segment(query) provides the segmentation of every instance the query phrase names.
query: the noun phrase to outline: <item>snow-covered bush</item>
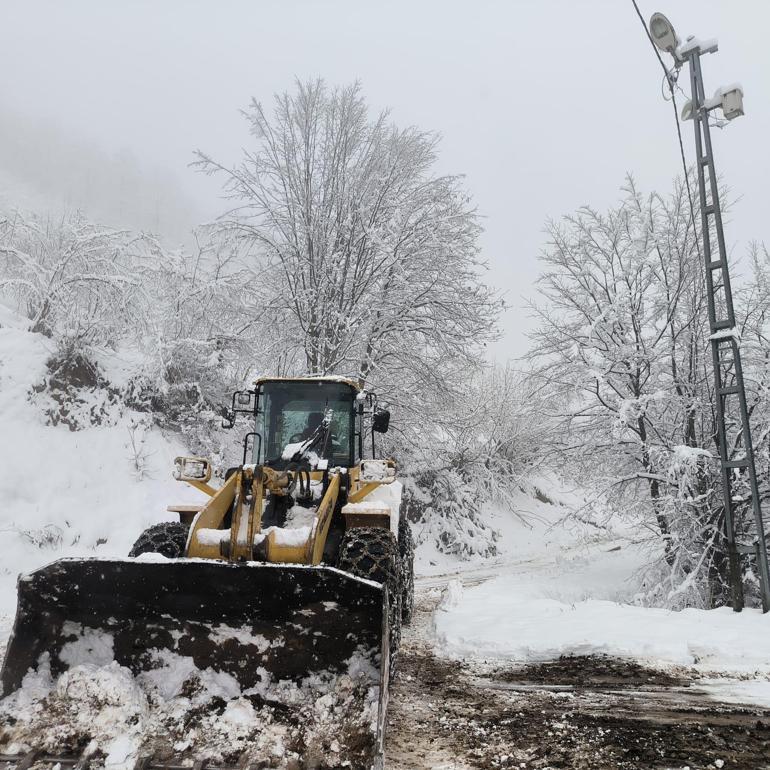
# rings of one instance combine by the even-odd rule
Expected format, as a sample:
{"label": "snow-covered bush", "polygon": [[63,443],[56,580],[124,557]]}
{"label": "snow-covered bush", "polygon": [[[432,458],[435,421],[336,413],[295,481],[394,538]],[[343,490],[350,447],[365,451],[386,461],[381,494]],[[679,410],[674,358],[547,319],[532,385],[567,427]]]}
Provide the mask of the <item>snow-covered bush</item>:
{"label": "snow-covered bush", "polygon": [[509,367],[491,366],[462,381],[460,391],[452,398],[425,398],[420,411],[411,412],[401,423],[406,428],[389,437],[387,450],[397,458],[408,481],[406,490],[407,514],[415,524],[418,542],[431,540],[439,550],[462,556],[495,555],[497,534],[489,523],[489,507],[522,515],[515,510],[514,500],[537,465],[541,466],[550,423],[539,409],[540,394],[533,390],[531,379]]}
{"label": "snow-covered bush", "polygon": [[85,346],[97,342],[101,345],[112,345],[136,320],[134,299],[141,282],[133,270],[141,239],[129,233],[95,225],[78,213],[54,219],[16,212],[0,218],[0,293],[30,320],[30,330],[43,333],[54,338],[59,343],[62,358],[78,352]]}
{"label": "snow-covered bush", "polygon": [[36,404],[45,417],[46,423],[53,426],[65,425],[74,432],[90,426],[115,424],[122,412],[119,390],[108,383],[98,366],[80,345],[75,348],[62,347],[46,362],[46,374],[41,381],[34,385],[27,397]]}
{"label": "snow-covered bush", "polygon": [[426,469],[408,477],[408,483],[404,491],[404,512],[415,525],[416,543],[430,542],[441,552],[464,558],[475,556],[496,556],[498,534],[484,518],[484,506],[486,501],[478,496],[473,486],[456,469],[438,468],[434,470]]}

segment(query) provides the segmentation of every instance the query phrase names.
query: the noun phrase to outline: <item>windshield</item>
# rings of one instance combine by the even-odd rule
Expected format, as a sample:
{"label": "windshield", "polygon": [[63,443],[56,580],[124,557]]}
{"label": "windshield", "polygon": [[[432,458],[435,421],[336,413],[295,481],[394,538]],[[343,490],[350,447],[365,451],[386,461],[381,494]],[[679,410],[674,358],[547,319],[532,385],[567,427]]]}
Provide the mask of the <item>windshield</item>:
{"label": "windshield", "polygon": [[301,444],[313,436],[330,410],[330,430],[325,450],[320,442],[312,448],[316,454],[329,461],[330,466],[350,467],[353,463],[354,402],[355,392],[347,383],[276,381],[263,383],[260,388],[259,410],[256,429],[262,438],[261,445],[259,441],[255,442],[255,463],[261,463],[282,459],[288,445]]}

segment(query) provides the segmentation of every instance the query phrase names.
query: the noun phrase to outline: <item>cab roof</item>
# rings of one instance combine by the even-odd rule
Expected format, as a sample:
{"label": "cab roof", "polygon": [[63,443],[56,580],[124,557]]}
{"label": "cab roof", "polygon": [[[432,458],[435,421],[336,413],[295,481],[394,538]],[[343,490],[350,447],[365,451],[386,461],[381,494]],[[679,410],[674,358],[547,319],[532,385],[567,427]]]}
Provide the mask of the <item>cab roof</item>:
{"label": "cab roof", "polygon": [[318,382],[339,383],[348,385],[358,393],[363,389],[359,382],[347,377],[336,375],[305,375],[294,377],[278,377],[268,376],[258,377],[254,383],[257,386],[263,383],[270,382]]}

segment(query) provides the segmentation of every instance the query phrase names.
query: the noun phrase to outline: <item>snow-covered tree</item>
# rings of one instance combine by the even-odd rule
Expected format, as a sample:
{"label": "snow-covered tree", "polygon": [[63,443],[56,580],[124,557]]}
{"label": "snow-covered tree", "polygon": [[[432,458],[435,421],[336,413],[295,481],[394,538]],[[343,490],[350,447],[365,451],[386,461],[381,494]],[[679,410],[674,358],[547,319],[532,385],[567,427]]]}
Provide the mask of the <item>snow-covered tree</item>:
{"label": "snow-covered tree", "polygon": [[[481,280],[484,268],[479,251],[480,221],[460,176],[437,173],[438,135],[412,127],[398,128],[386,112],[371,114],[358,85],[331,89],[321,80],[298,84],[294,92],[277,95],[272,110],[254,101],[245,113],[255,144],[233,168],[199,152],[199,169],[220,176],[234,207],[211,227],[212,237],[241,254],[244,326],[257,336],[264,369],[272,373],[330,373],[350,375],[378,393],[395,413],[387,443],[431,500],[447,500],[446,489],[453,490],[458,503],[451,512],[445,504],[438,513],[444,535],[455,525],[462,534],[494,491],[493,472],[484,467],[475,437],[464,454],[456,449],[459,437],[468,431],[469,409],[483,411],[479,386],[486,344],[494,334],[501,299]],[[490,453],[496,440],[505,451],[496,426],[484,440]],[[464,552],[448,535],[441,542],[447,549]]]}
{"label": "snow-covered tree", "polygon": [[[709,605],[726,600],[727,566],[715,416],[703,262],[698,245],[698,218],[694,223],[685,186],[679,181],[670,196],[642,195],[629,178],[620,204],[605,215],[586,207],[559,223],[549,224],[550,240],[541,258],[546,269],[540,280],[541,303],[534,307],[541,324],[533,336],[537,377],[554,392],[550,410],[561,426],[556,451],[573,473],[593,486],[595,501],[608,504],[637,522],[663,555],[647,582],[648,597],[674,605],[690,603]],[[738,297],[738,312],[745,332],[757,334],[756,292]],[[727,445],[732,456],[743,452],[734,431]],[[750,399],[756,404],[756,389],[749,383]],[[742,527],[750,519],[743,511],[738,519]],[[736,488],[742,492],[742,479],[736,476]]]}
{"label": "snow-covered tree", "polygon": [[269,315],[269,343],[281,345],[297,371],[346,373],[365,381],[387,378],[429,389],[454,385],[459,369],[479,364],[500,305],[493,292],[480,281],[479,221],[460,177],[435,173],[438,136],[413,128],[400,129],[391,123],[387,112],[372,117],[358,85],[330,90],[321,80],[297,85],[296,93],[277,95],[272,114],[256,101],[245,114],[257,145],[232,169],[201,153],[198,164],[205,172],[222,174],[227,194],[237,205],[219,221],[219,230],[238,242],[251,278],[245,288],[254,292],[254,308]]}

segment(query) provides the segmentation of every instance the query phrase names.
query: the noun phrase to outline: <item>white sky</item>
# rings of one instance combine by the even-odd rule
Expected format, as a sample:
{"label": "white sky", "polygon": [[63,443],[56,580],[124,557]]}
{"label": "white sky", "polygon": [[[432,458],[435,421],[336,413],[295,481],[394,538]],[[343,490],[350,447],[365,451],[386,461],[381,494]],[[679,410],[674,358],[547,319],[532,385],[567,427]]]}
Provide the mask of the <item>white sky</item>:
{"label": "white sky", "polygon": [[[251,140],[239,112],[253,96],[267,102],[275,91],[291,88],[293,79],[321,76],[333,85],[360,79],[372,108],[391,107],[394,121],[442,132],[441,171],[466,173],[467,184],[485,218],[484,252],[491,269],[488,279],[506,291],[511,308],[503,318],[504,338],[492,351],[499,360],[524,353],[529,322],[523,297],[532,296],[546,217],[559,217],[586,203],[602,209],[616,202],[626,171],[633,172],[642,187],[666,190],[680,168],[671,106],[661,98],[661,71],[629,0],[388,1],[340,0],[105,2],[4,1],[0,10],[0,195],[7,202],[82,206],[109,224],[160,228],[171,239],[181,240],[189,227],[224,211],[216,183],[186,168],[196,147],[229,164]],[[770,170],[770,57],[766,43],[770,6],[766,0],[666,0],[639,0],[645,19],[656,9],[667,13],[681,36],[718,37],[721,52],[704,60],[707,91],[738,80],[744,85],[747,115],[714,136],[718,168],[739,199],[732,212],[726,239],[739,254],[751,239],[770,240],[765,189]],[[692,157],[692,127],[685,125],[686,152]]]}

